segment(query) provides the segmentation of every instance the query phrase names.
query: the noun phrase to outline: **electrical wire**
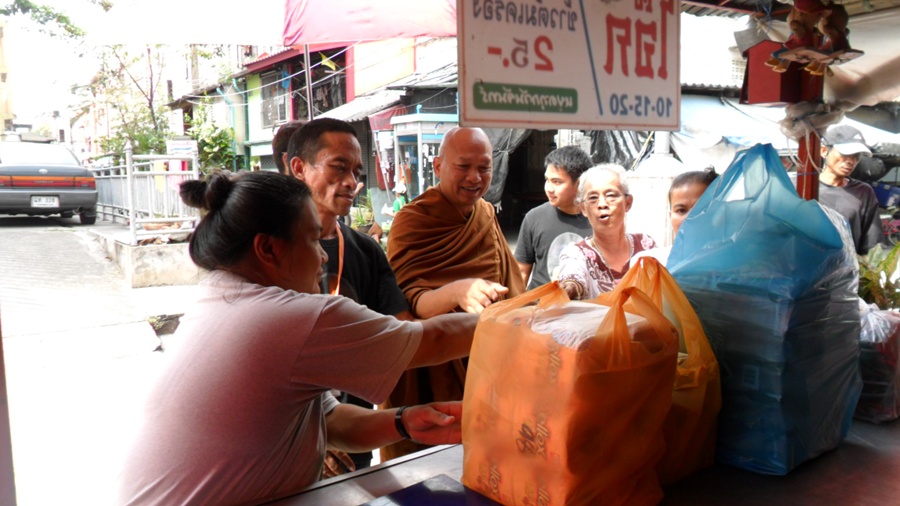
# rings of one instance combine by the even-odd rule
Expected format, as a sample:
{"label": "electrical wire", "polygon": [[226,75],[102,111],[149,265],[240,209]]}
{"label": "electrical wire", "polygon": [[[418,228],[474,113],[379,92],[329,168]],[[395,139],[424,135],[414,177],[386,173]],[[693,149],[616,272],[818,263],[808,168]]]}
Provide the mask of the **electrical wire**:
{"label": "electrical wire", "polygon": [[[231,92],[224,95],[238,96],[279,84],[286,80],[302,75],[306,69],[301,69],[300,71],[283,77],[277,80],[258,87],[246,90],[240,90],[236,92]],[[363,42],[356,42],[329,57],[329,59],[343,54]],[[386,61],[393,56],[389,55],[370,64],[364,67],[361,67],[357,70],[364,70]],[[330,75],[312,83],[313,86],[319,84],[332,78]],[[206,96],[194,95],[187,94],[183,96],[193,98],[206,98]],[[342,72],[357,65],[355,61],[353,64],[341,68]],[[323,62],[320,62],[310,65],[310,70],[323,64]],[[401,43],[404,39],[398,39]]]}
{"label": "electrical wire", "polygon": [[[236,92],[224,93],[218,96],[242,96],[251,92],[279,84],[283,81],[303,74],[305,69],[262,86],[246,90],[240,90]],[[368,61],[366,66],[359,66],[358,60],[342,68],[341,72],[357,66],[356,71],[366,70],[389,60],[394,55],[389,55],[381,59]],[[418,105],[454,87],[448,86],[443,88],[437,93],[418,102],[410,105]],[[327,76],[311,83],[312,88],[335,77],[333,76]],[[196,95],[184,95],[184,97],[203,99],[210,99],[216,97]],[[359,41],[332,56],[338,56],[359,44]],[[305,94],[300,90],[296,90],[289,93],[292,97],[300,93],[305,100]],[[239,104],[226,104],[230,108],[240,108],[246,104],[241,103]],[[183,101],[195,105],[209,105],[202,102],[197,102],[188,100]],[[310,66],[311,69],[323,63],[320,62]],[[442,106],[434,108],[444,108],[457,107],[456,106]]]}
{"label": "electrical wire", "polygon": [[[274,86],[279,84],[286,80],[302,75],[306,70],[305,68],[295,73],[285,76],[275,81],[255,88],[244,90],[240,90],[236,92],[229,92],[219,96],[241,96],[257,90],[261,90],[270,86]],[[329,59],[334,57],[339,56],[358,44],[360,43],[358,42],[349,46],[329,57]],[[187,94],[182,97],[197,98],[208,98],[208,95],[197,95]],[[310,70],[323,64],[323,61],[310,65]]]}

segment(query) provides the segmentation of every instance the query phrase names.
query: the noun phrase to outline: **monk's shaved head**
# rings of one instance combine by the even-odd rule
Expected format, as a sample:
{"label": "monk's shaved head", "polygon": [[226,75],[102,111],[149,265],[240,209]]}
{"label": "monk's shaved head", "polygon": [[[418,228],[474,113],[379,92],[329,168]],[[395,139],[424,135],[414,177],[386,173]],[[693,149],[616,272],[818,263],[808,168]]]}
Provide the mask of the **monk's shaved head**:
{"label": "monk's shaved head", "polygon": [[448,145],[452,145],[463,137],[470,139],[478,137],[484,142],[490,145],[490,141],[486,133],[480,128],[458,127],[458,126],[451,129],[445,133],[440,144],[438,156],[443,156]]}
{"label": "monk's shaved head", "polygon": [[472,128],[456,127],[447,132],[443,137],[438,156],[434,158],[434,172],[438,179],[437,189],[447,198],[450,203],[466,216],[473,211],[475,205],[489,189],[492,177],[493,160],[490,139],[481,128]]}

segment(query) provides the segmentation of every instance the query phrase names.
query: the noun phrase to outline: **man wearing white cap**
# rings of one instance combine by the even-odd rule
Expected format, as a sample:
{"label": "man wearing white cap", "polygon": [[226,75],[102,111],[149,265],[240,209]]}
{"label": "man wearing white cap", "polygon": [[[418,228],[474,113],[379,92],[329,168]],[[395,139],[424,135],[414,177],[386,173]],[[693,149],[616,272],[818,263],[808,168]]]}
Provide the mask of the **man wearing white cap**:
{"label": "man wearing white cap", "polygon": [[398,182],[393,191],[396,195],[396,199],[393,204],[393,206],[389,208],[385,207],[384,214],[394,217],[398,211],[399,212],[402,207],[408,203],[405,193],[408,190],[403,182]]}
{"label": "man wearing white cap", "polygon": [[822,137],[822,153],[824,167],[820,175],[819,202],[837,211],[848,220],[857,253],[863,255],[881,241],[883,234],[879,216],[877,199],[872,186],[849,177],[856,167],[862,156],[872,156],[859,130],[849,125],[841,124],[830,126]]}

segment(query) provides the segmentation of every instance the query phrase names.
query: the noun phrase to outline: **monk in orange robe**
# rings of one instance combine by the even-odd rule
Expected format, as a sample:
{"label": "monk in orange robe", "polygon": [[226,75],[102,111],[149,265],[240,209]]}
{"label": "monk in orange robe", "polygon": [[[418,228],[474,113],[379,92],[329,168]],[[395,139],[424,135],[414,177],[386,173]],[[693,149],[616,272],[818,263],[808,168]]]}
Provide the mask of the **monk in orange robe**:
{"label": "monk in orange robe", "polygon": [[[489,189],[492,176],[492,149],[487,135],[478,128],[454,128],[445,134],[438,155],[434,160],[434,170],[439,183],[402,208],[393,221],[388,240],[388,260],[415,316],[422,318],[455,311],[479,313],[490,304],[523,293],[525,286],[517,263],[501,230],[492,205],[481,198]],[[462,400],[466,361],[456,360],[439,366],[410,370],[405,373],[384,407],[419,404],[427,400]],[[394,458],[425,448],[409,440],[382,449],[382,460]]]}

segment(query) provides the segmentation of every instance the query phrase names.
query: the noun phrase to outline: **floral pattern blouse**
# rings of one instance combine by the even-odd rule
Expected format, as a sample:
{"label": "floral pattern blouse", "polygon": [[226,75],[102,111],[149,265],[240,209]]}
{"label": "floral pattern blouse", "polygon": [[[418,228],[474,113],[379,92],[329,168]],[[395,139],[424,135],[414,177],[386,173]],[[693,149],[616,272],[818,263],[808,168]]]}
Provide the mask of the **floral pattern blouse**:
{"label": "floral pattern blouse", "polygon": [[[559,281],[573,281],[577,283],[583,288],[582,295],[583,300],[594,299],[602,293],[610,292],[624,276],[630,267],[630,259],[625,265],[622,271],[616,271],[607,266],[596,249],[591,245],[590,236],[564,248],[560,255],[560,264]],[[655,242],[649,235],[637,234],[628,234],[632,239],[634,248],[631,257],[640,252],[657,247]]]}

